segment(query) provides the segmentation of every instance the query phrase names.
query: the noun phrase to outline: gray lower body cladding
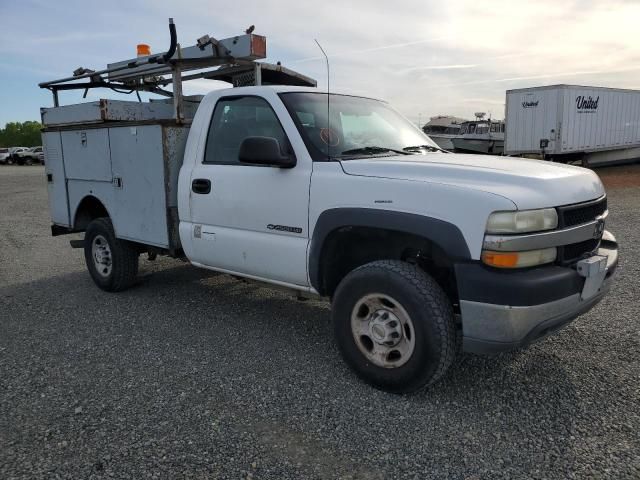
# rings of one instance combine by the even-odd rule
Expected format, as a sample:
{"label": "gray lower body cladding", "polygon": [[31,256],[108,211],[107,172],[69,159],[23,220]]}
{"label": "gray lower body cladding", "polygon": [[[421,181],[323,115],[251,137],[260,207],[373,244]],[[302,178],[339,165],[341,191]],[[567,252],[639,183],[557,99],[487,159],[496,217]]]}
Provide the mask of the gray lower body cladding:
{"label": "gray lower body cladding", "polygon": [[606,277],[599,292],[592,297],[583,300],[581,294],[585,280],[575,269],[568,267],[549,266],[530,269],[520,272],[505,272],[485,267],[478,263],[456,265],[456,272],[459,284],[460,301],[463,335],[463,349],[468,352],[486,354],[502,352],[521,348],[563,327],[598,303],[610,289],[617,264],[617,246],[609,248],[601,248],[598,253],[608,257]]}

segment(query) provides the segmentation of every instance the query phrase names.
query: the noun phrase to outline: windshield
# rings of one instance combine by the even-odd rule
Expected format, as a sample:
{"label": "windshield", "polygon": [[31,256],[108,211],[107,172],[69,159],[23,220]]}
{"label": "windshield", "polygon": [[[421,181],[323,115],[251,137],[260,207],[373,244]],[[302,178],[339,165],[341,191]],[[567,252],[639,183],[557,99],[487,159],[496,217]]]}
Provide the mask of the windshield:
{"label": "windshield", "polygon": [[326,160],[330,158],[346,159],[370,156],[424,153],[428,151],[441,150],[423,132],[386,104],[380,101],[366,98],[332,94],[330,96],[328,121],[327,94],[303,92],[281,93],[282,99],[296,123],[302,137],[314,160]]}

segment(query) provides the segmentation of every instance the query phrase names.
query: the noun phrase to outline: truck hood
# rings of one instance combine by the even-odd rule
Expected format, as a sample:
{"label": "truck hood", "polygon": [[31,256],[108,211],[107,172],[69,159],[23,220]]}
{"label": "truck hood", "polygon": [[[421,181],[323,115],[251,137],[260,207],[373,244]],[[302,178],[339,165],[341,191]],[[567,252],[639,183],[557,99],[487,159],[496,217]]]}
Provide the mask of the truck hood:
{"label": "truck hood", "polygon": [[428,153],[424,155],[405,155],[346,160],[340,161],[344,172],[350,175],[374,177],[443,184],[485,191],[508,198],[520,209],[529,209],[551,207],[582,202],[601,197],[604,193],[604,188],[598,176],[592,171],[584,168],[545,161],[519,158],[481,155]]}

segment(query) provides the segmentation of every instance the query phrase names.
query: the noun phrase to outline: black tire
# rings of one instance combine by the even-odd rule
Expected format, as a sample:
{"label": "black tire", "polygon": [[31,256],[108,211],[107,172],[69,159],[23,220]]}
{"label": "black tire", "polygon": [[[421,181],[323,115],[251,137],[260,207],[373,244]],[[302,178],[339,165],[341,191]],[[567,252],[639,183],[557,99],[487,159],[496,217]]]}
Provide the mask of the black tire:
{"label": "black tire", "polygon": [[[369,263],[349,273],[340,283],[333,298],[332,315],[335,338],[344,360],[363,380],[377,388],[394,393],[409,393],[426,387],[438,381],[447,371],[454,361],[458,348],[454,316],[450,300],[434,279],[416,265],[394,260],[386,260]],[[412,352],[404,364],[391,368],[376,365],[361,351],[352,332],[352,313],[361,300],[373,294],[387,296],[395,299],[409,316],[413,331],[414,341]]]}
{"label": "black tire", "polygon": [[[90,223],[85,233],[84,244],[85,261],[91,277],[98,287],[105,291],[114,292],[122,291],[133,285],[137,277],[139,252],[128,242],[116,238],[110,218],[97,218]],[[99,235],[102,245],[102,239],[106,240],[110,254],[110,269],[99,272],[92,250],[94,241]]]}

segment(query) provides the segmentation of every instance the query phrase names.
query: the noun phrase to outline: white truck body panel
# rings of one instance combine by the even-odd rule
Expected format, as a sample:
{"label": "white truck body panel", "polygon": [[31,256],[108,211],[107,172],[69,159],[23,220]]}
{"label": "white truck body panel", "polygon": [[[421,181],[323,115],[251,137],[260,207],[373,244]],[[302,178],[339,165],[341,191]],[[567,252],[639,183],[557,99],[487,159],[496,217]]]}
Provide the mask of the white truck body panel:
{"label": "white truck body panel", "polygon": [[[378,168],[375,160],[369,163],[364,160],[351,160],[343,162],[323,162],[315,165],[311,188],[310,211],[310,224],[315,225],[320,215],[326,210],[334,208],[361,208],[385,210],[422,215],[455,224],[461,231],[468,245],[472,258],[479,259],[487,218],[493,211],[506,210],[515,210],[516,206],[512,201],[502,196],[477,190],[440,183],[436,180],[417,181],[387,176]],[[440,156],[445,154],[432,154]]]}
{"label": "white truck body panel", "polygon": [[[397,157],[391,160],[351,160],[343,163],[343,169],[347,174],[430,183],[429,192],[435,188],[445,197],[450,189],[458,199],[451,198],[454,211],[464,211],[466,216],[455,225],[462,225],[473,219],[475,207],[467,196],[469,190],[483,192],[485,197],[492,194],[507,199],[514,204],[501,210],[515,209],[524,210],[577,203],[598,198],[604,195],[604,188],[598,176],[592,171],[577,166],[555,164],[539,160],[522,159],[516,162],[512,159],[497,156],[475,155],[447,155],[430,153],[421,156]],[[449,208],[449,203],[436,199],[444,197],[435,196],[431,207],[427,211],[426,206],[418,206],[420,213],[431,216]],[[466,190],[461,193],[458,188]]]}
{"label": "white truck body panel", "polygon": [[[42,134],[43,144],[43,151],[47,160],[45,164],[45,173],[48,179],[47,186],[51,221],[55,224],[66,227],[70,227],[71,223],[69,219],[69,210],[66,183],[66,175],[64,166],[61,136],[60,132],[46,132]],[[51,181],[54,179],[62,179],[62,181]]]}
{"label": "white truck body panel", "polygon": [[562,85],[509,90],[506,94],[506,121],[505,154],[512,155],[541,152],[540,139],[546,139],[550,142],[544,152],[555,155],[596,152],[631,148],[640,146],[640,91],[593,87]]}
{"label": "white truck body panel", "polygon": [[[125,121],[172,120],[174,107],[171,99],[154,100],[149,102],[136,102],[107,99],[102,99],[97,101],[49,108],[41,108],[42,123],[50,127],[55,127],[96,123]],[[195,113],[198,104],[193,102],[185,102],[185,110],[188,118],[192,118]]]}
{"label": "white truck body panel", "polygon": [[60,132],[64,157],[65,169],[67,181],[77,181],[110,182],[112,181],[109,130],[105,128],[84,130],[64,131]]}
{"label": "white truck body panel", "polygon": [[119,126],[106,123],[104,128],[88,128],[69,126],[62,130],[46,131],[43,135],[51,217],[54,224],[69,227],[73,226],[78,208],[82,201],[89,197],[98,198],[109,214],[118,238],[167,249],[176,248],[179,238],[177,232],[177,179],[188,132],[188,127],[153,124]]}

